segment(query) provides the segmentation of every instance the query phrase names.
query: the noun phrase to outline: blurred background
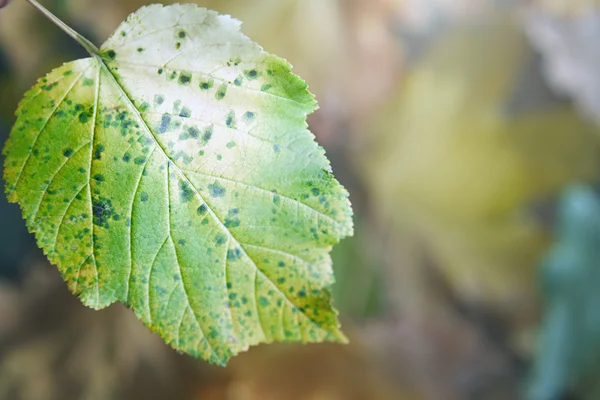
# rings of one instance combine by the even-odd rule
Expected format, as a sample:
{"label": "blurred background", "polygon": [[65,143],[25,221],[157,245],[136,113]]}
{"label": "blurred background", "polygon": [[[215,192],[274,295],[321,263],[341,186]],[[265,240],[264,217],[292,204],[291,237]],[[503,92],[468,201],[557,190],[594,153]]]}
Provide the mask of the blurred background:
{"label": "blurred background", "polygon": [[[355,214],[356,234],[334,248],[335,300],[351,345],[274,345],[257,347],[235,358],[225,370],[174,352],[120,304],[98,312],[87,309],[66,289],[56,268],[50,266],[26,230],[18,207],[0,196],[0,400],[128,399],[307,400],[529,399],[536,400],[600,399],[600,194],[600,0],[203,0],[195,2],[242,20],[244,32],[270,52],[288,59],[318,98],[321,108],[309,118],[310,126],[331,160],[335,174],[350,192]],[[87,54],[23,0],[14,0],[0,12],[0,143],[7,139],[19,99],[37,78],[63,63]],[[40,2],[99,46],[130,13],[149,2],[142,0],[48,0]]]}

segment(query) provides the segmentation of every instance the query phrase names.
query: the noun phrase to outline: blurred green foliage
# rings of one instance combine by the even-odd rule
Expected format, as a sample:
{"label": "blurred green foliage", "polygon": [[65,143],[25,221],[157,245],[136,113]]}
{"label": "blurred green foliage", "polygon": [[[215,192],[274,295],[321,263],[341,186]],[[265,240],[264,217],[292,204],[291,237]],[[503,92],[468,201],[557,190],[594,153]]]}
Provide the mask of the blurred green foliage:
{"label": "blurred green foliage", "polygon": [[600,371],[600,289],[600,192],[589,185],[574,185],[566,189],[560,199],[556,235],[556,241],[544,259],[541,272],[545,301],[545,315],[542,322],[533,379],[529,399],[534,400],[560,399],[567,392],[581,392],[584,399],[597,399],[600,394],[597,378]]}

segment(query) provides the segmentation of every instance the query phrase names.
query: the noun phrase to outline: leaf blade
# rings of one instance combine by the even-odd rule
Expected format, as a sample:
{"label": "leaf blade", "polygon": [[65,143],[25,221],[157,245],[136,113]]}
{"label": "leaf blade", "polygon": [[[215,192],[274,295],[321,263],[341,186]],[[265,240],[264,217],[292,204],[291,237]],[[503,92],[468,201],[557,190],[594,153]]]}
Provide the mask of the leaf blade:
{"label": "leaf blade", "polygon": [[[58,266],[70,287],[88,305],[99,309],[119,300],[132,308],[139,318],[175,348],[222,365],[233,355],[259,342],[343,340],[328,288],[333,282],[329,252],[331,246],[352,232],[351,211],[345,190],[331,175],[328,161],[306,126],[306,117],[317,105],[303,81],[292,74],[288,63],[268,54],[240,33],[238,21],[192,5],[146,6],[127,19],[90,62],[94,69],[81,74],[76,95],[88,101],[65,110],[92,132],[89,144],[63,150],[64,165],[75,160],[80,176],[68,169],[78,183],[59,190],[65,205],[43,199],[41,216],[22,210],[43,249],[51,248],[49,259]],[[23,192],[19,187],[16,171],[6,169],[9,198],[26,204],[36,184]],[[14,133],[5,151],[17,164],[37,146],[19,144]],[[199,57],[188,57],[199,48],[208,49]],[[45,233],[55,228],[56,239],[47,238]],[[39,165],[26,174],[40,173]],[[32,106],[26,96],[22,108]],[[46,162],[57,163],[51,155]]]}

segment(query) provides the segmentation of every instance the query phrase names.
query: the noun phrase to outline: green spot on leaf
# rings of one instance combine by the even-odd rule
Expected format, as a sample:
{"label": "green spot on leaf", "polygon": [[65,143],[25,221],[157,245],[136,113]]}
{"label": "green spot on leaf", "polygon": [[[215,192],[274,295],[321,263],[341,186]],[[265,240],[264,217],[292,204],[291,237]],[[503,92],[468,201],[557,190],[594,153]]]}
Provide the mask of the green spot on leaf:
{"label": "green spot on leaf", "polygon": [[193,189],[189,186],[189,184],[185,182],[181,182],[180,185],[180,191],[181,201],[185,203],[188,202],[192,201],[194,197],[194,193]]}
{"label": "green spot on leaf", "polygon": [[224,196],[226,191],[225,187],[224,187],[217,182],[213,182],[215,183],[208,185],[209,192],[212,198],[213,197],[222,197]]}
{"label": "green spot on leaf", "polygon": [[225,84],[221,84],[223,85],[220,85],[215,94],[215,98],[218,100],[220,100],[224,99],[227,93],[227,85]]}
{"label": "green spot on leaf", "polygon": [[259,72],[255,69],[251,69],[244,72],[245,75],[248,80],[252,80],[256,79],[260,76]]}
{"label": "green spot on leaf", "polygon": [[191,83],[192,78],[191,74],[186,72],[182,72],[179,77],[179,78],[178,82],[183,85],[187,85]]}

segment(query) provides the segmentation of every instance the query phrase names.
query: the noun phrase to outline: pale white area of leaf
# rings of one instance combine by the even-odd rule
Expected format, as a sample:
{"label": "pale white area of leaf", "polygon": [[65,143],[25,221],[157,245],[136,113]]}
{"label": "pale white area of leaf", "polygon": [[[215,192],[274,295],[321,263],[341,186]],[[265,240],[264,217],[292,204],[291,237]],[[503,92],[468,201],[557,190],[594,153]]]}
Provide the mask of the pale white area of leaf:
{"label": "pale white area of leaf", "polygon": [[[117,54],[118,59],[128,59],[135,60],[135,64],[142,65],[161,66],[171,69],[194,71],[206,71],[224,80],[233,80],[240,71],[235,68],[223,68],[231,59],[240,58],[246,61],[261,57],[261,48],[240,33],[240,22],[228,16],[218,14],[192,4],[187,4],[176,7],[164,8],[158,4],[144,7],[129,17],[103,45],[101,49],[113,49]],[[127,36],[121,36],[123,31]],[[138,52],[141,47],[144,52]],[[180,33],[185,36],[179,37]]]}

